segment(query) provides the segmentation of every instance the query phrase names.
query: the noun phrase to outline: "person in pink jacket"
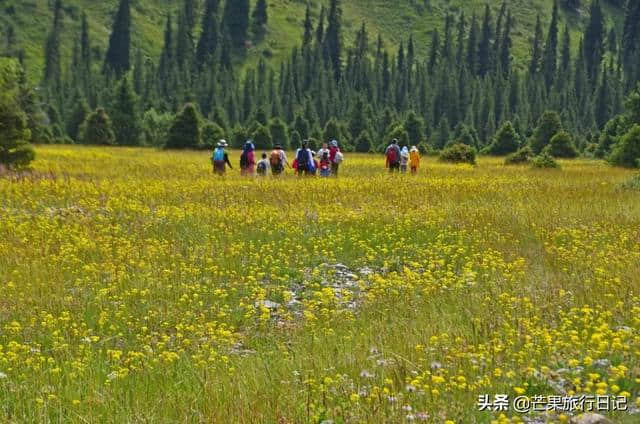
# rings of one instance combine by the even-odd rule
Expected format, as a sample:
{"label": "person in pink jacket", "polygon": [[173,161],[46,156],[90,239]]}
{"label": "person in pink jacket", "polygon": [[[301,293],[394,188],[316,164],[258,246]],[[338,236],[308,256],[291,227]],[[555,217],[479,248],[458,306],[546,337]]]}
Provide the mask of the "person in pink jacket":
{"label": "person in pink jacket", "polygon": [[253,176],[255,172],[255,167],[256,163],[255,156],[255,149],[254,145],[251,140],[248,140],[243,147],[243,151],[241,155],[240,162],[241,174],[244,175]]}

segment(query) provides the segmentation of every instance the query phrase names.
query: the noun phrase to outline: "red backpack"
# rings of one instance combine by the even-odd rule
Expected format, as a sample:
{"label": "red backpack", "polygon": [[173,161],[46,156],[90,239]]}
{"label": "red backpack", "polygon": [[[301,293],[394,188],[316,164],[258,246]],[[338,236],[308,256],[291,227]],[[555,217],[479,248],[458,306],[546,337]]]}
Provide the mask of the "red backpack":
{"label": "red backpack", "polygon": [[398,162],[398,160],[397,149],[394,147],[396,146],[392,146],[388,149],[387,154],[387,160],[389,164],[394,164]]}

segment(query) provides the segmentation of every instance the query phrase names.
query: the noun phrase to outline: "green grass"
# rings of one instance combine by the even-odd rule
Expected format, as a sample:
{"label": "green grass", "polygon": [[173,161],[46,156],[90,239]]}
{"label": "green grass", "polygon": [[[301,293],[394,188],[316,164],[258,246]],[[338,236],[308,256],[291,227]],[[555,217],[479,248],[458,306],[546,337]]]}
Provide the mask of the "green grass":
{"label": "green grass", "polygon": [[[421,0],[343,0],[345,24],[344,33],[347,44],[351,43],[362,21],[366,22],[369,31],[371,44],[373,49],[379,32],[386,41],[386,47],[394,51],[401,41],[406,41],[412,33],[415,38],[418,57],[426,56],[432,29],[443,26],[443,17],[448,11],[457,15],[462,9],[469,20],[474,11],[481,21],[485,2],[476,0],[430,0],[430,8],[424,8]],[[0,0],[0,24],[12,23],[17,31],[21,46],[26,52],[28,73],[32,80],[38,80],[41,74],[43,45],[51,24],[52,16],[49,0]],[[249,49],[245,63],[253,64],[269,49],[272,62],[276,64],[289,53],[289,49],[300,42],[306,2],[302,0],[269,0],[270,21],[266,40]],[[106,48],[111,22],[117,6],[117,0],[92,1],[88,0],[64,0],[65,12],[63,39],[64,61],[68,62],[74,37],[79,33],[80,19],[83,10],[88,13],[96,57],[101,58]],[[162,46],[165,15],[171,10],[175,16],[180,1],[140,0],[133,3],[132,11],[134,22],[133,39],[134,47],[157,59]],[[541,15],[546,30],[551,13],[552,2],[548,0],[512,0],[508,2],[516,21],[514,40],[515,65],[524,69],[529,51],[537,13]],[[589,13],[585,5],[580,13],[561,13],[561,20],[571,26],[573,46],[577,45],[582,27]],[[620,26],[622,17],[621,11],[605,2],[608,24]],[[314,19],[319,15],[321,1],[312,0]],[[494,12],[494,25],[500,2],[490,2]]]}

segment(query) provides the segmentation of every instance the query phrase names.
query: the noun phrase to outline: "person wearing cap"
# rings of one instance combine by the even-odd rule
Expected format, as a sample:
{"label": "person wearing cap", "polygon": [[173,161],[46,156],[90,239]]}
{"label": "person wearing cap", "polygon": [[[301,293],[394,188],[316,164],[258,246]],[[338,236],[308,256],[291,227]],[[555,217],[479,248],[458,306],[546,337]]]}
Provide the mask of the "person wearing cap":
{"label": "person wearing cap", "polygon": [[414,175],[417,174],[419,166],[420,166],[420,154],[418,149],[416,146],[412,146],[411,150],[410,151],[410,157],[409,164],[411,169],[411,173]]}
{"label": "person wearing cap", "polygon": [[255,149],[254,145],[251,140],[247,140],[243,147],[243,151],[240,158],[240,162],[241,174],[243,175],[254,176],[254,168],[256,163],[255,158]]}
{"label": "person wearing cap", "polygon": [[221,176],[225,175],[226,171],[226,165],[228,165],[230,169],[234,169],[233,168],[229,160],[228,154],[224,149],[229,146],[226,141],[222,139],[217,144],[216,148],[213,153],[212,158],[213,168],[214,174]]}
{"label": "person wearing cap", "polygon": [[343,159],[343,156],[338,145],[338,140],[332,140],[330,144],[329,152],[330,152],[329,156],[331,164],[331,175],[337,178],[338,174],[339,167]]}
{"label": "person wearing cap", "polygon": [[282,174],[285,166],[290,167],[289,163],[288,163],[286,154],[283,149],[282,145],[276,142],[274,149],[271,153],[270,158],[271,171],[273,176],[278,176]]}

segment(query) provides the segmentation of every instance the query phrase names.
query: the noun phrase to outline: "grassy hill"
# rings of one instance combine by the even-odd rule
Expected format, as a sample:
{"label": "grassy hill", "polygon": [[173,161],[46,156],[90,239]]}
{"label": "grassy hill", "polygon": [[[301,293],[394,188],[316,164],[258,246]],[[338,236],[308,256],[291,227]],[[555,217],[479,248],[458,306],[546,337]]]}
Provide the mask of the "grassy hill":
{"label": "grassy hill", "polygon": [[[394,49],[412,33],[415,37],[418,56],[424,56],[427,50],[432,29],[442,26],[444,15],[448,12],[457,14],[463,9],[468,19],[475,11],[481,19],[485,2],[477,0],[343,0],[345,40],[349,43],[363,20],[367,23],[372,44],[379,32],[386,41],[387,48]],[[31,78],[39,78],[41,71],[43,45],[51,24],[53,0],[0,0],[0,28],[7,28],[10,23],[15,29],[20,46],[25,50],[28,71]],[[277,63],[295,45],[299,43],[307,0],[269,0],[269,31],[265,41],[250,48],[244,63],[255,63],[260,56],[264,56]],[[92,40],[95,56],[101,58],[106,47],[111,24],[118,0],[64,0],[64,12],[63,53],[68,61],[73,38],[78,35],[82,11],[86,12],[90,20]],[[134,48],[139,48],[153,57],[157,57],[162,46],[162,36],[166,14],[171,11],[175,13],[182,4],[181,0],[136,0],[131,3],[134,23],[133,38]],[[552,0],[506,0],[516,20],[514,51],[516,67],[527,54],[534,29],[536,14],[540,14],[546,27],[551,16]],[[562,22],[569,24],[574,35],[573,42],[577,44],[579,34],[588,15],[588,1],[584,0],[583,10],[577,12],[561,11]],[[608,25],[621,26],[622,10],[604,1]],[[326,0],[310,0],[316,21],[321,6]],[[491,6],[497,14],[501,1],[490,1]],[[199,5],[202,10],[202,0]]]}

